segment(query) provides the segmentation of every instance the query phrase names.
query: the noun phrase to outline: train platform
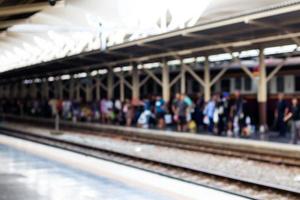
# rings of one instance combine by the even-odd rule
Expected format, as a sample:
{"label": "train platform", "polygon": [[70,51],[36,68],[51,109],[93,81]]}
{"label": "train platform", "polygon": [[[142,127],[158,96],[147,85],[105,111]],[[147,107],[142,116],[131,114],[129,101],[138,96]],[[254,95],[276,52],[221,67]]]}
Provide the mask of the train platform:
{"label": "train platform", "polygon": [[[165,1],[159,4],[153,1],[116,0],[112,1],[40,0],[20,0],[8,1],[0,0],[0,200],[50,200],[55,199],[148,200],[248,199],[279,200],[298,200],[300,195],[300,150],[296,135],[300,127],[300,0],[254,0],[242,3],[238,0],[206,1],[189,0],[185,1]],[[280,134],[264,131],[280,129]],[[284,134],[291,128],[291,133]]]}
{"label": "train platform", "polygon": [[[283,167],[281,157],[290,158],[295,158],[299,157],[300,151],[299,147],[291,145],[235,139],[222,138],[209,136],[202,136],[190,134],[182,134],[170,132],[131,128],[117,127],[86,124],[77,124],[78,131],[65,130],[61,130],[60,134],[54,134],[53,129],[31,126],[27,124],[13,123],[6,122],[1,124],[1,128],[18,131],[22,133],[29,133],[48,137],[83,145],[87,145],[95,148],[99,148],[121,153],[140,158],[146,158],[183,167],[211,172],[216,172],[219,174],[225,174],[231,177],[238,177],[244,180],[253,180],[264,184],[275,185],[282,187],[291,188],[296,191],[300,191],[300,184],[298,180],[300,175],[299,167],[295,166],[299,164],[299,160],[293,160],[292,167]],[[133,142],[121,139],[127,133],[137,137],[142,135],[154,138],[161,141],[168,140],[174,143],[179,143],[186,142],[186,144],[194,144],[200,147],[207,145],[211,145],[211,147],[220,148],[225,152],[231,147],[235,152],[249,150],[253,154],[261,155],[265,154],[268,156],[274,155],[279,159],[274,161],[279,163],[274,165],[266,162],[261,163],[255,160],[263,159],[258,157],[248,158],[246,151],[242,156],[242,158],[238,157],[232,153],[227,155],[221,154],[217,150],[213,155],[208,152],[200,152],[193,150],[187,150],[153,144],[147,144],[140,142]],[[91,129],[105,132],[113,130],[117,135],[110,137],[104,136],[100,134],[93,134],[87,131]],[[265,199],[261,195],[259,199]],[[84,126],[87,130],[83,131]],[[285,164],[291,161],[287,160]]]}
{"label": "train platform", "polygon": [[119,199],[126,200],[148,200],[152,199],[161,200],[175,200],[184,199],[188,200],[208,198],[210,199],[231,200],[240,200],[247,199],[223,192],[183,182],[144,171],[135,169],[86,156],[55,148],[19,139],[1,135],[0,138],[0,159],[1,163],[0,172],[0,200],[15,200],[28,199],[33,200],[72,199],[76,200],[87,199],[115,200]]}
{"label": "train platform", "polygon": [[[100,133],[106,132],[115,134],[121,136],[126,136],[126,135],[139,137],[140,136],[146,136],[146,137],[158,140],[168,140],[174,142],[183,142],[186,144],[192,144],[200,146],[212,145],[212,147],[236,150],[243,150],[246,152],[257,153],[271,153],[280,156],[293,157],[300,158],[300,149],[298,145],[287,144],[288,138],[280,138],[276,137],[277,133],[270,132],[269,136],[271,141],[259,140],[258,137],[250,139],[248,138],[234,138],[214,136],[204,133],[198,134],[186,132],[179,132],[168,129],[167,130],[147,129],[133,127],[129,127],[113,125],[108,125],[96,123],[82,122],[75,122],[60,120],[60,126],[61,128],[77,132],[94,131]],[[35,126],[34,128],[41,127],[48,127],[51,131],[55,125],[55,120],[53,119],[29,117],[28,116],[4,115],[4,123],[1,124],[1,127],[14,128],[24,125]],[[15,123],[15,122],[19,123],[17,127],[8,123]],[[22,129],[26,131],[26,128]]]}

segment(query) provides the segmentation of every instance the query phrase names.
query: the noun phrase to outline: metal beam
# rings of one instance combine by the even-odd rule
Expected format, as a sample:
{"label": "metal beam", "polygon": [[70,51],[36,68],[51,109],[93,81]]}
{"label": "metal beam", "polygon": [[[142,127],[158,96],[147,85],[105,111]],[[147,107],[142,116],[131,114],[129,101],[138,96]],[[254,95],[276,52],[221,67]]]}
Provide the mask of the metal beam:
{"label": "metal beam", "polygon": [[110,62],[109,62],[104,65],[118,65],[123,63],[134,62],[143,62],[147,61],[151,59],[163,58],[165,57],[174,56],[174,52],[177,55],[182,56],[189,55],[193,53],[204,51],[214,50],[218,49],[222,49],[225,47],[241,47],[250,46],[253,44],[260,44],[266,42],[270,42],[278,40],[290,39],[293,37],[300,37],[300,32],[288,34],[281,35],[277,35],[260,38],[251,39],[245,42],[246,41],[241,41],[231,42],[220,44],[215,44],[206,46],[187,49],[170,52],[163,53],[159,54],[154,54],[146,56],[139,57],[135,57],[118,61]]}
{"label": "metal beam", "polygon": [[182,94],[186,93],[186,68],[183,64],[182,60],[180,60],[180,65],[181,69],[180,76],[181,74],[180,79],[180,91]]}
{"label": "metal beam", "polygon": [[[134,62],[144,62],[153,59],[168,57],[176,55],[185,56],[189,55],[193,53],[212,50],[221,49],[232,47],[241,47],[248,46],[255,43],[260,44],[260,43],[276,41],[276,40],[280,40],[289,39],[293,37],[300,37],[300,32],[289,34],[271,36],[249,40],[246,42],[241,42],[241,41],[225,43],[221,44],[217,44],[200,47],[182,50],[177,51],[173,52],[169,52],[157,54],[154,54],[146,56],[127,58],[122,60],[109,62],[102,64],[102,67],[109,66],[116,66],[127,63]],[[98,63],[93,65],[90,65],[90,69],[96,69],[100,68]],[[85,67],[75,67],[77,68],[69,69],[70,73],[71,72],[76,70],[85,69]],[[246,72],[249,76],[250,74]]]}
{"label": "metal beam", "polygon": [[243,23],[248,21],[251,20],[263,18],[281,14],[300,10],[300,3],[296,3],[296,4],[278,7],[279,8],[273,8],[269,10],[266,10],[258,12],[254,12],[247,15],[239,16],[226,19],[222,20],[213,21],[209,23],[197,25],[190,28],[185,29],[171,32],[150,37],[144,39],[140,39],[135,41],[128,42],[118,45],[113,46],[115,47],[111,47],[111,49],[118,49],[131,46],[137,45],[140,43],[146,43],[156,41],[162,39],[178,36],[182,35],[183,34],[197,32],[215,28],[238,23]]}
{"label": "metal beam", "polygon": [[145,83],[151,78],[148,74],[140,83],[139,87],[143,87],[141,86],[145,85]]}
{"label": "metal beam", "polygon": [[204,96],[205,102],[209,102],[211,97],[211,92],[210,75],[210,65],[208,57],[206,55],[205,59],[204,68]]}
{"label": "metal beam", "polygon": [[163,86],[162,84],[163,99],[167,102],[171,101],[170,100],[170,74],[169,67],[166,62],[165,59],[162,64],[162,80]]}
{"label": "metal beam", "polygon": [[112,55],[122,56],[127,57],[133,57],[133,55],[129,53],[119,52],[111,50],[107,50],[105,51],[104,52],[104,53]]}
{"label": "metal beam", "polygon": [[289,58],[293,56],[293,54],[297,52],[298,47],[299,46],[295,47],[294,51],[291,52],[287,54],[286,58],[280,63],[277,65],[275,69],[273,69],[273,70],[267,77],[266,81],[269,82],[280,70],[285,64]]}
{"label": "metal beam", "polygon": [[225,74],[229,67],[229,64],[228,66],[223,68],[213,79],[210,83],[210,87],[211,87]]}
{"label": "metal beam", "polygon": [[118,81],[114,83],[113,87],[114,89],[120,84],[120,80],[118,80]]}
{"label": "metal beam", "polygon": [[[1,7],[0,10],[0,17],[5,16],[22,14],[27,13],[37,12],[47,8],[51,7],[48,2],[44,2],[44,3],[23,4],[21,5],[11,6]],[[62,5],[60,6],[64,5],[63,1],[58,1],[56,5],[57,6]]]}
{"label": "metal beam", "polygon": [[171,81],[169,86],[172,87],[181,77],[181,73],[180,73]]}
{"label": "metal beam", "polygon": [[162,81],[160,80],[159,79],[153,72],[145,68],[142,69],[147,73],[145,74],[147,74],[155,81],[161,86],[162,86]]}
{"label": "metal beam", "polygon": [[82,60],[94,62],[100,62],[100,60],[99,59],[82,56],[80,56],[78,57]]}
{"label": "metal beam", "polygon": [[[292,31],[288,28],[284,27],[283,25],[275,24],[268,23],[254,20],[250,20],[248,23],[258,26],[262,27],[266,27],[281,31],[282,32],[288,34],[290,34],[294,32]],[[299,38],[295,37],[292,37],[291,40],[297,44],[299,46],[300,46],[300,42]]]}
{"label": "metal beam", "polygon": [[267,104],[266,106],[267,100],[267,92],[266,67],[264,52],[264,48],[260,48],[259,59],[259,72],[258,91],[257,98],[259,106],[259,121],[260,127],[259,129],[261,133],[265,133],[267,125]]}
{"label": "metal beam", "polygon": [[139,99],[140,97],[140,88],[139,86],[140,82],[139,77],[138,68],[136,64],[133,64],[132,67],[132,72],[131,70],[132,74],[132,99]]}
{"label": "metal beam", "polygon": [[203,86],[205,85],[204,80],[197,75],[195,71],[192,70],[189,66],[185,65],[183,65],[183,66],[187,72],[189,72],[190,75],[194,77],[193,78]]}
{"label": "metal beam", "polygon": [[127,81],[124,77],[121,77],[123,76],[117,73],[114,74],[118,77],[120,78],[118,79],[122,79],[125,85],[132,90],[133,86],[132,88],[132,84]]}
{"label": "metal beam", "polygon": [[14,25],[19,24],[26,22],[27,21],[23,19],[21,20],[14,20],[0,21],[0,29],[5,28],[7,28]]}

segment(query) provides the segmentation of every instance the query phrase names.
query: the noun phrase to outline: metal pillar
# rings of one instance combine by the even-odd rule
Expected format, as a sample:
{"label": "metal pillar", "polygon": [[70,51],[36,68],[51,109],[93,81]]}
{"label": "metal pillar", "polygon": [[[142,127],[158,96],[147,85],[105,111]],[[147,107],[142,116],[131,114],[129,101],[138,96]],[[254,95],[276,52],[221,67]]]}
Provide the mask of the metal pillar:
{"label": "metal pillar", "polygon": [[120,77],[120,100],[123,102],[125,99],[125,85],[124,76],[123,72],[121,72]]}
{"label": "metal pillar", "polygon": [[87,81],[85,87],[86,101],[88,102],[92,101],[92,78],[90,74],[91,73],[86,73],[88,74],[87,79]]}
{"label": "metal pillar", "polygon": [[58,97],[59,99],[63,99],[63,84],[61,78],[59,77],[57,81],[58,85]]}
{"label": "metal pillar", "polygon": [[12,86],[10,82],[7,86],[7,96],[10,100],[12,97],[12,92],[13,94],[12,90]]}
{"label": "metal pillar", "polygon": [[100,90],[100,84],[101,86],[100,78],[98,75],[96,79],[96,84],[95,88],[96,92],[96,100],[99,101],[100,101],[101,97]]}
{"label": "metal pillar", "polygon": [[18,94],[18,84],[16,83],[14,83],[12,88],[13,92],[12,90],[12,96],[13,98],[17,98]]}
{"label": "metal pillar", "polygon": [[170,99],[170,83],[169,66],[166,64],[168,63],[164,61],[162,67],[162,88],[163,94],[163,98],[167,103]]}
{"label": "metal pillar", "polygon": [[48,81],[49,80],[45,79],[43,80],[43,84],[42,88],[43,86],[42,97],[45,99],[49,99],[49,86]]}
{"label": "metal pillar", "polygon": [[2,88],[2,97],[5,98],[7,97],[6,94],[7,96],[6,91],[6,85],[3,85]]}
{"label": "metal pillar", "polygon": [[180,91],[182,94],[186,93],[186,72],[185,68],[182,63],[182,60],[180,61],[181,65],[181,70],[180,74],[181,72],[180,83]]}
{"label": "metal pillar", "polygon": [[4,86],[0,85],[0,98],[3,98],[3,87]]}
{"label": "metal pillar", "polygon": [[21,90],[20,86],[20,82],[17,82],[16,85],[16,96],[14,97],[19,98],[20,98],[20,90]]}
{"label": "metal pillar", "polygon": [[260,49],[259,60],[259,73],[258,92],[259,114],[260,132],[265,132],[267,125],[267,111],[266,107],[267,99],[267,84],[266,67],[264,54],[264,50],[262,49]]}
{"label": "metal pillar", "polygon": [[107,76],[108,74],[107,83],[107,98],[109,99],[113,99],[114,93],[114,86],[113,88],[114,82],[113,84],[114,79],[113,75],[113,71],[110,67],[108,70]]}
{"label": "metal pillar", "polygon": [[37,92],[36,83],[33,82],[30,86],[30,94],[33,99],[36,99],[37,97]]}
{"label": "metal pillar", "polygon": [[58,85],[58,83],[56,79],[53,81],[53,86],[54,98],[57,99],[59,98]]}
{"label": "metal pillar", "polygon": [[27,87],[25,83],[23,81],[21,84],[21,96],[22,98],[26,98],[27,94]]}
{"label": "metal pillar", "polygon": [[208,102],[210,100],[211,96],[211,92],[210,75],[210,69],[208,57],[205,57],[204,72],[204,96],[205,102]]}
{"label": "metal pillar", "polygon": [[70,79],[70,84],[69,93],[69,97],[72,101],[75,97],[75,81],[73,75],[72,75]]}
{"label": "metal pillar", "polygon": [[139,89],[139,77],[137,65],[134,65],[132,69],[132,98],[134,99],[138,99],[140,98]]}
{"label": "metal pillar", "polygon": [[76,82],[76,100],[79,101],[80,101],[80,96],[81,84],[79,79],[77,79]]}

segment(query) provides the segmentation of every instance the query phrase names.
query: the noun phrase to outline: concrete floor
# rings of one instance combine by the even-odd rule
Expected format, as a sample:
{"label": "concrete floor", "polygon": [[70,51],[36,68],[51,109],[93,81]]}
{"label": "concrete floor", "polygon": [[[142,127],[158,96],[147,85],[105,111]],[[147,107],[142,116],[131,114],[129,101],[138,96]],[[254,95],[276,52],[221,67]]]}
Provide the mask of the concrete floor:
{"label": "concrete floor", "polygon": [[110,180],[106,178],[94,176],[90,174],[64,166],[64,165],[28,154],[0,144],[0,200],[82,200],[116,200],[120,199],[125,200],[166,200],[168,199],[152,193],[135,189],[118,182]]}

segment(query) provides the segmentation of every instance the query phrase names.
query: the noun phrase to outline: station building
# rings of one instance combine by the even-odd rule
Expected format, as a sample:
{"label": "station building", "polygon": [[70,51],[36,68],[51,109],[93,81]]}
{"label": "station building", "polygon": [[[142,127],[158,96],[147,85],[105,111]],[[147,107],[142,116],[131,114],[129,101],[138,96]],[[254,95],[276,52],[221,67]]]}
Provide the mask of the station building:
{"label": "station building", "polygon": [[[54,98],[65,99],[65,98],[89,101],[98,101],[104,97],[112,99],[140,99],[150,94],[161,95],[168,102],[176,92],[186,93],[190,95],[202,93],[207,102],[213,93],[241,91],[250,104],[252,116],[257,125],[264,127],[271,123],[278,93],[285,93],[288,99],[300,92],[300,59],[299,55],[300,35],[300,1],[273,0],[253,1],[242,4],[238,1],[210,1],[206,3],[190,0],[185,5],[179,4],[168,9],[168,5],[162,4],[158,14],[154,13],[151,17],[155,19],[155,24],[152,20],[148,26],[138,26],[139,23],[146,23],[148,14],[147,4],[141,5],[135,1],[118,4],[117,0],[102,4],[96,1],[87,2],[79,1],[58,1],[55,7],[50,7],[44,2],[36,0],[30,4],[20,1],[18,6],[8,2],[0,4],[1,14],[0,61],[0,98],[18,99],[31,98]],[[137,10],[130,19],[139,19],[131,24],[126,22],[126,13],[118,17],[113,17],[116,13],[120,13],[120,6]],[[181,5],[183,9],[191,9],[191,15],[178,15],[171,11],[178,9]],[[142,13],[143,9],[145,17],[137,18]],[[198,6],[202,8],[198,11],[192,8]],[[108,18],[113,19],[111,23],[106,22]],[[123,24],[119,28],[113,24]]]}

